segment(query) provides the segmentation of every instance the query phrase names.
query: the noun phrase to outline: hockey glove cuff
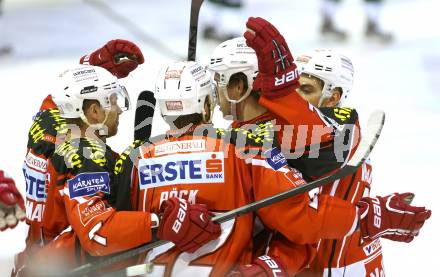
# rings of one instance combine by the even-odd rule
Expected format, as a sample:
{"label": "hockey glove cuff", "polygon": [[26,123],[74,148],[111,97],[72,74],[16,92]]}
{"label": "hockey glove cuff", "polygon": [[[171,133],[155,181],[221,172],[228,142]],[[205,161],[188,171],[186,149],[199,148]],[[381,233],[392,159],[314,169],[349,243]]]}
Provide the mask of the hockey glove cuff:
{"label": "hockey glove cuff", "polygon": [[220,225],[212,222],[210,218],[212,215],[203,204],[191,204],[184,199],[176,198],[171,198],[163,203],[161,208],[164,212],[160,222],[158,232],[157,234],[160,239],[172,241],[180,250],[191,253],[195,251],[206,243],[217,238],[221,232]]}
{"label": "hockey glove cuff", "polygon": [[250,264],[240,266],[237,270],[233,271],[226,276],[229,277],[270,277],[274,276],[281,277],[288,276],[288,275],[281,261],[278,257],[273,257],[266,255],[257,258]]}

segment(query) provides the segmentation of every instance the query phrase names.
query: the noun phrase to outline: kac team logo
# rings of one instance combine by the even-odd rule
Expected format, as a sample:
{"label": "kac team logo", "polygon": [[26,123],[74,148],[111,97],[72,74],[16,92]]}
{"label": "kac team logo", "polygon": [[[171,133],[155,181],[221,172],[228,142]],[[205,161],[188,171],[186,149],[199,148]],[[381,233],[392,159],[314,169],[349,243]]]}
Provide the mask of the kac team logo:
{"label": "kac team logo", "polygon": [[109,176],[109,172],[95,172],[91,173],[82,173],[78,175],[73,178],[68,180],[69,194],[71,199],[78,197],[88,196],[93,195],[99,192],[110,194]]}
{"label": "kac team logo", "polygon": [[266,160],[271,167],[275,170],[277,170],[281,168],[286,165],[287,165],[287,161],[284,155],[280,150],[279,148],[273,148],[264,152],[264,156],[266,157]]}
{"label": "kac team logo", "polygon": [[178,154],[139,160],[139,183],[142,188],[154,187],[178,184],[216,183],[224,183],[224,156],[223,152],[204,152],[200,153]]}

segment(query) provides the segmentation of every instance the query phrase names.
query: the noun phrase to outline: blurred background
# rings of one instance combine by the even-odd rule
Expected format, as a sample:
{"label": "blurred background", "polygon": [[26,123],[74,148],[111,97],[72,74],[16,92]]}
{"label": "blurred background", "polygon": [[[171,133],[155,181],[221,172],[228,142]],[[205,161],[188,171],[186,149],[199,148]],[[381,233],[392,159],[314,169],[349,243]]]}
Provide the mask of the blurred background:
{"label": "blurred background", "polygon": [[[383,2],[356,0],[342,0],[338,2],[319,0],[259,0],[227,1],[226,6],[214,0],[203,6],[200,14],[197,58],[205,62],[219,41],[244,33],[247,16],[261,16],[273,23],[285,37],[294,56],[309,48],[334,48],[352,58],[355,69],[354,89],[346,104],[357,109],[361,117],[361,122],[365,122],[370,112],[376,109],[384,109],[387,116],[384,131],[371,157],[373,164],[373,194],[411,191],[417,193],[413,204],[427,206],[433,210],[433,215],[417,238],[410,245],[383,241],[386,275],[391,276],[440,276],[437,269],[440,241],[438,237],[440,225],[437,214],[440,209],[438,172],[440,152],[437,142],[440,132],[440,91],[440,24],[438,16],[440,2],[436,0],[387,0]],[[0,21],[0,118],[1,122],[0,151],[0,167],[14,177],[20,190],[25,191],[21,167],[26,150],[27,132],[43,98],[52,90],[53,80],[58,73],[77,63],[81,56],[91,52],[112,39],[119,38],[131,40],[140,46],[147,61],[131,75],[121,81],[128,89],[133,103],[141,90],[152,90],[157,71],[162,63],[172,60],[185,60],[187,52],[190,0],[106,0],[3,0]],[[24,248],[25,224],[20,224],[17,228],[0,233],[0,276],[8,276],[13,262],[13,254]],[[115,151],[122,151],[132,140],[134,114],[132,110],[121,116],[118,136],[108,141]],[[167,129],[157,113],[154,120],[153,134],[159,134]],[[217,112],[213,119],[216,126],[224,127],[228,125]]]}

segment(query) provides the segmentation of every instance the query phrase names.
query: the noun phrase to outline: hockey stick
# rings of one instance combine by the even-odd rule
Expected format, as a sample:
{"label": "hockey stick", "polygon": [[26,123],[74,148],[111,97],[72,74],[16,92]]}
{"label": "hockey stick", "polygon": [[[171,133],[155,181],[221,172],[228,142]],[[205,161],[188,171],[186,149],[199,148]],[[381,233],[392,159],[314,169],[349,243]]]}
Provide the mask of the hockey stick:
{"label": "hockey stick", "polygon": [[138,96],[135,114],[134,129],[134,140],[143,140],[147,139],[151,137],[152,125],[156,101],[155,97],[153,92],[149,91],[142,91]]}
{"label": "hockey stick", "polygon": [[[380,111],[376,111],[370,116],[361,140],[354,154],[346,164],[335,173],[314,181],[302,186],[296,187],[290,190],[255,202],[230,211],[212,218],[213,222],[222,223],[246,213],[254,211],[285,199],[291,197],[298,195],[316,188],[330,183],[347,175],[353,174],[362,163],[367,159],[374,147],[379,137],[382,130],[385,118],[384,112]],[[154,242],[141,246],[117,255],[100,262],[94,264],[90,263],[86,264],[75,269],[68,274],[70,276],[83,275],[90,272],[137,255],[164,244],[168,243],[168,241],[154,241]],[[121,276],[128,273],[128,269],[135,270],[134,266],[115,272]],[[136,268],[136,272],[140,272],[147,269],[147,265],[140,265]]]}
{"label": "hockey stick", "polygon": [[188,53],[187,60],[190,61],[195,61],[196,57],[197,36],[198,30],[198,22],[200,9],[202,4],[204,0],[192,0],[191,3],[190,25],[189,34]]}
{"label": "hockey stick", "polygon": [[97,0],[82,0],[86,3],[93,7],[100,12],[107,18],[120,26],[138,38],[144,43],[149,45],[157,51],[175,59],[182,60],[184,56],[180,53],[175,52],[174,50],[164,43],[163,43],[155,37],[152,36],[145,32],[142,28],[135,24],[132,20],[127,17],[120,14],[110,7],[105,1]]}

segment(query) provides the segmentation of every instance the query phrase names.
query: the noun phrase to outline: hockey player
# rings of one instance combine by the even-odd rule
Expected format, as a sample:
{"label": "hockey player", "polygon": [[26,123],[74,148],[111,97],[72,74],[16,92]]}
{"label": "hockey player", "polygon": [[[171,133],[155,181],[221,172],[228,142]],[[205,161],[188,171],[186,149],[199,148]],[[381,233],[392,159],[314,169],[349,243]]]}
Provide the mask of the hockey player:
{"label": "hockey player", "polygon": [[[218,46],[211,57],[211,62],[210,69],[214,71],[217,75],[217,81],[219,92],[220,106],[222,111],[225,115],[229,115],[233,114],[235,121],[232,126],[240,126],[250,123],[254,123],[264,117],[271,118],[267,113],[266,109],[258,104],[260,93],[256,91],[252,90],[253,81],[258,70],[257,61],[254,51],[246,46],[243,39],[239,38],[222,43]],[[332,186],[324,188],[332,191],[338,188],[337,193],[333,192],[331,195],[348,198],[352,203],[356,203],[362,196],[367,196],[368,194],[363,195],[364,187],[369,185],[369,170],[365,164],[359,171],[356,177],[358,180],[353,188],[350,184],[354,181],[352,177],[342,179],[338,187],[339,180]],[[300,79],[301,86],[298,90],[300,94],[308,93],[309,98],[313,94],[312,101],[317,107],[319,103],[329,106],[338,102],[333,101],[333,97],[328,97],[327,93],[323,100],[318,93],[323,91],[322,89],[316,92],[312,89],[310,84],[315,84],[317,80],[307,82]],[[339,86],[339,83],[329,81],[330,77],[338,76],[341,67],[348,68],[349,59],[342,60],[337,64],[329,64],[328,60],[336,62],[338,61],[334,56],[323,61],[317,66],[326,66],[331,69],[331,73],[325,72],[327,81],[325,84],[327,89],[332,89]],[[347,120],[346,116],[351,110],[346,111],[345,117],[343,117],[344,113],[333,114],[333,109],[330,109],[325,113],[342,123]],[[366,247],[371,245],[380,246],[379,241],[371,241],[362,245]],[[370,254],[377,255],[381,250],[375,246]],[[343,87],[344,91],[351,88],[350,82],[348,80]],[[344,76],[350,80],[352,76],[345,76],[346,75],[352,73],[347,68]],[[318,57],[326,57],[329,53],[324,52]],[[359,231],[357,231],[355,237],[359,242]],[[356,252],[352,255],[351,259],[360,254]],[[315,64],[311,63],[309,69],[314,68]],[[347,246],[346,253],[351,253]],[[381,258],[377,259],[380,267]],[[356,250],[362,248],[356,245]]]}
{"label": "hockey player", "polygon": [[[53,155],[47,163],[49,178],[47,198],[42,225],[43,233],[58,236],[45,247],[33,261],[32,266],[47,265],[47,259],[64,255],[61,267],[75,265],[79,262],[85,262],[89,257],[106,255],[137,246],[150,240],[152,219],[150,213],[140,212],[118,212],[109,205],[109,199],[115,187],[111,183],[115,162],[118,156],[104,143],[105,139],[117,133],[119,115],[129,108],[129,97],[124,87],[119,85],[117,78],[101,67],[91,66],[81,66],[65,71],[60,78],[61,88],[53,94],[53,100],[60,112],[60,116],[66,119],[69,124],[68,138],[57,146]],[[81,249],[85,250],[79,258],[75,253]],[[56,249],[66,250],[61,252]]]}
{"label": "hockey player", "polygon": [[23,198],[20,193],[16,187],[14,180],[9,176],[2,170],[0,170],[0,231],[3,231],[9,228],[13,229],[17,225],[19,221],[23,221],[25,218],[25,213],[24,202]]}
{"label": "hockey player", "polygon": [[[48,95],[44,100],[38,113],[34,116],[34,120],[28,134],[27,152],[23,166],[23,172],[27,186],[26,197],[26,222],[29,226],[29,229],[26,240],[26,249],[15,257],[15,273],[27,262],[27,257],[37,251],[45,244],[52,240],[57,234],[48,234],[42,232],[41,224],[47,196],[46,180],[47,182],[47,164],[54,152],[56,143],[61,143],[66,132],[66,120],[60,116],[59,111],[52,100],[52,96]],[[144,62],[143,55],[137,46],[132,42],[118,39],[110,41],[103,46],[92,53],[81,58],[80,62],[87,64],[96,65],[104,68],[119,78],[125,77],[140,64]]]}
{"label": "hockey player", "polygon": [[[301,73],[300,85],[297,91],[301,96],[316,107],[337,107],[339,119],[345,121],[350,109],[341,107],[343,102],[351,92],[354,72],[351,60],[347,57],[331,50],[312,50],[301,55],[295,60]],[[371,240],[363,240],[360,235],[360,230],[341,240],[322,240],[319,245],[317,255],[307,271],[312,272],[318,276],[338,275],[342,273],[346,276],[369,276],[377,272],[384,275],[382,248],[379,239]],[[369,159],[358,170],[356,174],[341,179],[328,186],[323,187],[322,193],[336,196],[355,203],[363,197],[370,195],[372,175],[372,169]]]}

